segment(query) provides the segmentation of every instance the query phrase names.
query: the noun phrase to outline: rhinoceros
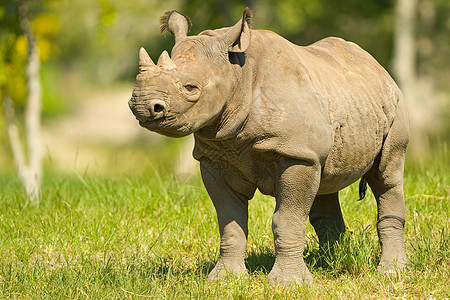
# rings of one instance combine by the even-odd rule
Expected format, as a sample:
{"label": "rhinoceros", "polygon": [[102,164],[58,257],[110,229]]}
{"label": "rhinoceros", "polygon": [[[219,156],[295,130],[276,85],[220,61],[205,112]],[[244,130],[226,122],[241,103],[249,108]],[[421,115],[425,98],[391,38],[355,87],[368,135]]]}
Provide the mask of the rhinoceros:
{"label": "rhinoceros", "polygon": [[248,202],[257,190],[276,198],[276,206],[272,221],[275,251],[275,262],[268,276],[269,284],[312,284],[312,277],[303,259],[305,233],[308,217],[322,244],[335,240],[346,230],[338,198],[338,192],[359,179],[362,195],[367,181],[375,197],[378,209],[377,229],[381,248],[380,272],[389,273],[404,269],[407,262],[404,246],[405,204],[403,190],[403,178],[405,153],[409,138],[409,123],[405,101],[401,92],[386,70],[369,54],[354,43],[330,36],[308,46],[298,46],[271,31],[251,29],[250,12],[246,9],[241,19],[232,27],[204,31],[195,36],[187,36],[191,26],[190,19],[175,11],[167,12],[161,19],[161,31],[168,31],[175,37],[175,44],[169,57],[168,51],[163,51],[155,65],[143,47],[139,52],[139,71],[129,105],[139,124],[149,130],[171,137],[181,137],[193,133],[195,140],[193,156],[199,161],[202,179],[216,210],[220,235],[220,256],[208,279],[214,280],[229,274],[238,276],[248,273],[244,264],[248,231]]}

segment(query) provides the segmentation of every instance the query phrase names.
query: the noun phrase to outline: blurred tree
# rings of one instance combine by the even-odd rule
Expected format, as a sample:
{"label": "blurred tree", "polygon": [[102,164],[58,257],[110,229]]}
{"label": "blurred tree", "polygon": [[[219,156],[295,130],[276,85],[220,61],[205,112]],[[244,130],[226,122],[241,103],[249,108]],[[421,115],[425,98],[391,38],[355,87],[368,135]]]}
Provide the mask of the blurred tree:
{"label": "blurred tree", "polygon": [[397,79],[397,82],[401,89],[405,98],[410,105],[409,112],[411,123],[411,131],[413,138],[420,140],[420,143],[413,143],[414,147],[413,151],[418,154],[422,154],[427,151],[429,146],[427,136],[424,130],[424,122],[426,122],[426,116],[420,97],[420,93],[418,85],[417,70],[416,64],[417,58],[417,43],[415,29],[416,31],[417,0],[397,0],[395,13],[396,19],[394,35],[393,60],[393,71]]}
{"label": "blurred tree", "polygon": [[[26,94],[24,71],[24,67],[26,60],[26,51],[19,46],[19,39],[22,35],[19,21],[17,17],[17,5],[16,1],[10,1],[2,0],[2,5],[0,5],[0,95],[2,99],[6,94],[15,99],[21,99],[17,101],[23,105]],[[10,84],[14,82],[16,84]]]}
{"label": "blurred tree", "polygon": [[78,75],[83,81],[98,84],[109,84],[116,81],[126,79],[131,81],[136,76],[138,51],[141,46],[145,46],[152,57],[159,55],[164,48],[170,47],[172,40],[159,34],[159,18],[164,12],[177,6],[177,0],[168,0],[163,3],[159,1],[137,0],[130,1],[108,0],[80,0],[76,1],[64,0],[51,2],[51,9],[57,13],[60,31],[55,40],[60,49],[57,60],[62,68],[61,72],[66,84],[70,85],[74,73]]}
{"label": "blurred tree", "polygon": [[196,34],[204,29],[217,28],[233,25],[237,21],[246,5],[254,11],[254,28],[268,29],[276,32],[296,44],[307,45],[327,36],[338,36],[356,42],[364,48],[369,49],[382,64],[387,65],[390,59],[390,55],[393,17],[392,19],[393,3],[389,0],[370,1],[358,0],[339,1],[325,0],[287,0],[283,1],[269,0],[253,1],[249,0],[243,1],[233,0],[229,1],[221,0],[206,1],[198,0],[182,1],[180,12],[190,16],[194,23],[192,34]]}
{"label": "blurred tree", "polygon": [[[42,91],[40,77],[40,61],[38,44],[36,38],[30,19],[30,2],[24,0],[20,1],[7,1],[3,7],[8,9],[8,11],[4,10],[2,21],[6,21],[8,25],[7,29],[1,32],[0,37],[17,45],[11,49],[5,48],[1,48],[2,52],[2,65],[6,66],[0,83],[5,111],[6,119],[6,126],[14,160],[16,164],[20,178],[24,184],[26,192],[31,199],[38,203],[39,201],[40,188],[42,173],[42,150],[40,136],[41,111]],[[26,98],[24,120],[25,151],[21,141],[18,128],[16,123],[13,103],[9,95],[10,87],[16,84],[15,79],[20,83],[26,82],[26,87],[21,88],[26,94]],[[26,46],[25,55],[20,62],[15,59],[21,56],[21,42],[24,37]],[[24,76],[15,70],[25,68],[25,76]],[[10,68],[14,76],[10,79],[7,75]]]}
{"label": "blurred tree", "polygon": [[[437,28],[436,25],[443,21],[447,21],[447,27],[450,27],[449,11],[450,5],[443,5],[442,1],[420,0],[397,0],[395,14],[395,29],[393,37],[394,42],[392,66],[395,77],[409,105],[411,132],[411,152],[418,157],[430,153],[430,147],[429,135],[434,127],[443,127],[439,122],[448,118],[450,111],[448,107],[448,94],[447,101],[442,101],[439,93],[436,89],[436,81],[438,86],[446,85],[441,81],[444,77],[448,83],[448,60],[443,59],[443,52],[450,50],[449,32],[438,28],[445,28],[442,23]],[[441,61],[441,66],[436,65],[436,61]]]}
{"label": "blurred tree", "polygon": [[[27,61],[28,45],[27,38],[22,29],[19,20],[18,7],[21,2],[17,0],[0,0],[0,99],[5,95],[9,95],[19,110],[22,111],[25,105],[27,94],[25,71]],[[30,25],[33,31],[39,51],[40,61],[47,61],[54,58],[58,52],[58,47],[53,40],[59,29],[59,25],[54,13],[50,12],[47,7],[50,0],[43,1],[30,1],[28,6],[30,11]]]}

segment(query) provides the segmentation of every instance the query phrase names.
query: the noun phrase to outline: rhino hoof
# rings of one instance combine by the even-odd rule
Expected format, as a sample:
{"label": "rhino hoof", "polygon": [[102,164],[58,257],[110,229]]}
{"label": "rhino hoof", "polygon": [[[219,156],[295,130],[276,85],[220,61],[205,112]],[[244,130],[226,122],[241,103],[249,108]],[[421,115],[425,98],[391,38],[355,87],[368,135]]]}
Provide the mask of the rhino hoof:
{"label": "rhino hoof", "polygon": [[394,275],[399,273],[405,271],[407,267],[407,263],[405,259],[400,261],[394,260],[395,261],[385,262],[380,262],[377,269],[379,273],[384,274],[392,274]]}
{"label": "rhino hoof", "polygon": [[219,260],[213,270],[209,273],[208,278],[209,281],[215,281],[227,276],[235,276],[237,277],[244,276],[248,275],[248,272],[246,268],[244,263],[234,264],[226,264],[221,260]]}
{"label": "rhino hoof", "polygon": [[271,272],[270,272],[268,277],[268,281],[270,285],[279,285],[287,287],[292,287],[299,286],[303,285],[312,286],[313,282],[313,278],[310,272],[306,268],[303,273],[299,269],[293,270],[283,270],[279,268],[275,265]]}

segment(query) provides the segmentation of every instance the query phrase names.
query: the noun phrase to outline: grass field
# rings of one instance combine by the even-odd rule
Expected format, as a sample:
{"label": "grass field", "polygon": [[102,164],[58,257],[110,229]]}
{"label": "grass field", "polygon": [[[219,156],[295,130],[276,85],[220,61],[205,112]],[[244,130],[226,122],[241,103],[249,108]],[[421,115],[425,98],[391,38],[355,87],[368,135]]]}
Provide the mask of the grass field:
{"label": "grass field", "polygon": [[318,245],[312,227],[308,225],[305,259],[314,277],[314,286],[290,289],[268,286],[267,275],[274,261],[274,254],[271,227],[271,215],[274,209],[275,200],[259,194],[250,202],[249,239],[247,263],[250,276],[242,278],[227,278],[218,282],[208,282],[207,276],[218,257],[219,236],[214,209],[199,179],[181,183],[166,174],[153,171],[144,176],[91,177],[86,175],[48,175],[43,185],[43,197],[39,207],[30,204],[22,192],[20,184],[13,175],[3,174],[0,178],[0,297],[10,299],[130,299],[148,298],[163,299],[421,299],[444,299],[450,297],[450,244],[449,239],[450,193],[449,150],[443,149],[432,160],[408,164],[405,174],[406,213],[406,240],[409,268],[405,273],[394,276],[382,276],[375,272],[380,253],[376,231],[376,203],[370,192],[363,201],[357,201],[357,186],[353,185],[342,191],[340,197],[348,230],[332,254],[323,257],[331,266],[325,270],[312,268],[319,256]]}

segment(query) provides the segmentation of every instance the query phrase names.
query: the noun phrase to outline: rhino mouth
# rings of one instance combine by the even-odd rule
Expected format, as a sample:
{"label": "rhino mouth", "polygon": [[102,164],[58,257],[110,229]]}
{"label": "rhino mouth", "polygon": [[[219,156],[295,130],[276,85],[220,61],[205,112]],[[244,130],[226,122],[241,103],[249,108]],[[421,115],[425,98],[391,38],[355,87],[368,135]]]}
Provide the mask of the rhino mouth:
{"label": "rhino mouth", "polygon": [[167,127],[167,118],[161,118],[159,119],[153,120],[139,121],[139,125],[148,129],[151,129],[156,130],[159,128],[163,128]]}
{"label": "rhino mouth", "polygon": [[155,120],[139,121],[139,125],[151,131],[159,133],[167,136],[174,137],[179,137],[187,135],[191,133],[188,124],[184,124],[179,122],[179,118],[175,115],[171,115]]}

